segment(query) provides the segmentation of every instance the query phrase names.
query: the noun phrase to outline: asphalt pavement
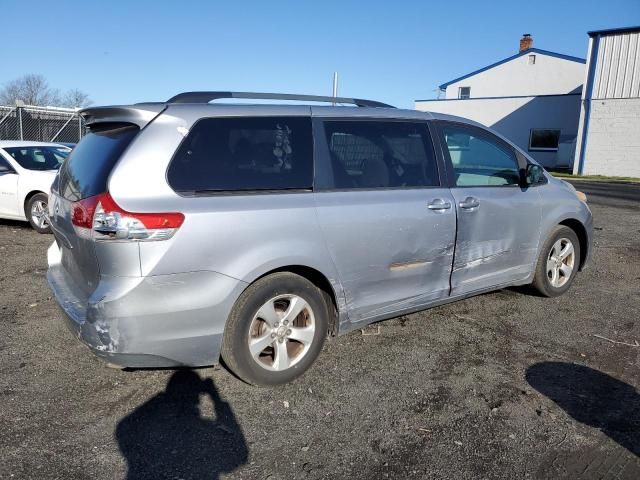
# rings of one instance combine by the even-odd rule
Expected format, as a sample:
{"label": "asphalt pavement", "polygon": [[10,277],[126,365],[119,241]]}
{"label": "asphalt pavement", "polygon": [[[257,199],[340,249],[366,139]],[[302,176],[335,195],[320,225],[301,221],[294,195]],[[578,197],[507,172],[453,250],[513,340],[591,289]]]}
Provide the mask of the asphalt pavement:
{"label": "asphalt pavement", "polygon": [[639,391],[640,343],[640,186],[605,182],[574,182],[587,195],[595,217],[594,253],[592,263],[564,297],[540,298],[525,288],[507,289],[381,323],[363,334],[359,331],[328,340],[316,365],[298,381],[276,389],[248,387],[220,367],[194,370],[119,371],[108,368],[68,333],[46,284],[46,250],[53,237],[37,234],[19,222],[0,221],[0,479],[83,479],[240,478],[247,479],[502,478],[640,478],[640,395]]}

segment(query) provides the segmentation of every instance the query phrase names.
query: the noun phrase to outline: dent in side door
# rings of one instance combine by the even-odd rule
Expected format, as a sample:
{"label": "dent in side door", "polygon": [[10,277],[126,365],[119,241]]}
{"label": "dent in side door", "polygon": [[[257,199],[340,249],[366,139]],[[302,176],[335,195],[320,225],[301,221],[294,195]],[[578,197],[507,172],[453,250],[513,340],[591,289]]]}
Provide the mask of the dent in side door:
{"label": "dent in side door", "polygon": [[445,188],[432,190],[325,192],[314,194],[317,204],[316,208],[321,228],[344,289],[350,325],[340,325],[342,331],[350,330],[356,324],[398,311],[413,308],[447,296],[449,292],[449,284],[454,246],[455,224],[455,213],[453,208],[438,214],[426,208],[430,198],[444,198],[452,203],[453,199]]}
{"label": "dent in side door", "polygon": [[[485,188],[451,189],[458,204],[458,223],[457,242],[451,282],[452,294],[467,293],[480,289],[507,283],[517,282],[530,276],[536,258],[539,239],[540,211],[538,192],[534,189],[523,191],[519,188],[508,188]],[[471,211],[460,208],[459,204],[471,195],[479,200],[477,210]]]}

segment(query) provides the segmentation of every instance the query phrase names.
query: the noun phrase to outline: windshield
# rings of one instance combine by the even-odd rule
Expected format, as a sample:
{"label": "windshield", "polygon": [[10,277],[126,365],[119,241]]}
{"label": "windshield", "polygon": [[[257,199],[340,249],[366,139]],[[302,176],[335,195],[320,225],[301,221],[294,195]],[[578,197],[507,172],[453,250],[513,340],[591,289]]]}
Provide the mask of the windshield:
{"label": "windshield", "polygon": [[56,170],[60,167],[71,151],[71,149],[60,146],[37,146],[31,147],[10,147],[4,149],[21,167],[30,170]]}

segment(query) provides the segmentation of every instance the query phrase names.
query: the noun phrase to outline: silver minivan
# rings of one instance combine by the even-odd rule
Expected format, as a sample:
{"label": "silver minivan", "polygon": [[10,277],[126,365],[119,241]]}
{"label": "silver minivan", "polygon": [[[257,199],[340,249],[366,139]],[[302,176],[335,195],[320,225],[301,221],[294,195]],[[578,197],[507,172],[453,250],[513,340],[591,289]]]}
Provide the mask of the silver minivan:
{"label": "silver minivan", "polygon": [[[342,98],[230,92],[186,92],[164,102],[83,109],[88,132],[63,165],[53,185],[48,210],[55,242],[48,251],[48,281],[72,331],[96,354],[111,364],[137,368],[211,365],[222,360],[238,377],[252,384],[269,385],[288,382],[306,370],[318,356],[327,335],[342,334],[368,324],[508,286],[531,284],[545,297],[564,294],[589,258],[593,219],[584,196],[567,183],[553,177],[512,143],[477,123],[457,117],[398,109],[373,101]],[[285,99],[289,104],[210,104],[221,98]],[[330,102],[334,105],[293,105],[293,101]]]}

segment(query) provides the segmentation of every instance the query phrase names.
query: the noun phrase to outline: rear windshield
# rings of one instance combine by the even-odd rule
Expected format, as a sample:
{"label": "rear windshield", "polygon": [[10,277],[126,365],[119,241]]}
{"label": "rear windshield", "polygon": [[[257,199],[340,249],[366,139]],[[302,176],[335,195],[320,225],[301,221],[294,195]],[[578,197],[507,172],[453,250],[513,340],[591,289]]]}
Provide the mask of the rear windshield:
{"label": "rear windshield", "polygon": [[70,149],[65,147],[45,146],[26,146],[24,147],[9,147],[4,148],[21,167],[30,170],[57,170],[67,157],[71,151]]}
{"label": "rear windshield", "polygon": [[131,124],[104,124],[92,127],[90,131],[73,150],[61,169],[59,174],[58,191],[63,197],[71,201],[76,201],[102,193],[106,192],[108,176],[122,153],[139,131],[139,127]]}
{"label": "rear windshield", "polygon": [[167,172],[167,178],[170,185],[176,191],[188,194],[222,191],[301,190],[311,189],[313,182],[313,161],[311,123],[308,117],[245,117],[241,118],[208,118],[198,121],[178,149]]}

